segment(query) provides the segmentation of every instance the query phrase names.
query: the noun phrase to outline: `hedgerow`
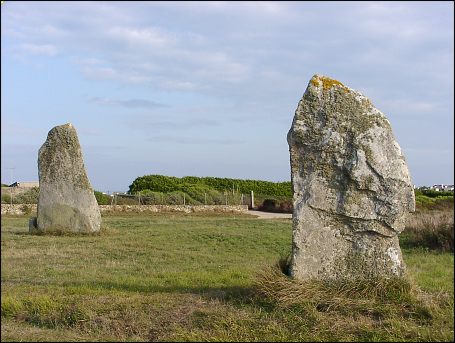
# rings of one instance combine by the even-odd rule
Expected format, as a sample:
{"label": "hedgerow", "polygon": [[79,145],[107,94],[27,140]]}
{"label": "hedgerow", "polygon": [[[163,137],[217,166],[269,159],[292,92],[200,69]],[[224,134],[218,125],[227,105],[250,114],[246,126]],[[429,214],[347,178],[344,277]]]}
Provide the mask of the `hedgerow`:
{"label": "hedgerow", "polygon": [[209,177],[202,177],[188,176],[180,178],[170,176],[156,175],[147,175],[136,178],[129,187],[129,194],[135,194],[141,191],[146,190],[157,192],[167,193],[175,191],[182,191],[188,194],[196,193],[199,195],[193,198],[200,198],[200,195],[206,193],[211,190],[215,190],[219,192],[225,192],[227,191],[241,193],[249,193],[250,191],[259,194],[274,196],[281,196],[292,197],[292,187],[290,181],[284,182],[276,182],[256,180]]}

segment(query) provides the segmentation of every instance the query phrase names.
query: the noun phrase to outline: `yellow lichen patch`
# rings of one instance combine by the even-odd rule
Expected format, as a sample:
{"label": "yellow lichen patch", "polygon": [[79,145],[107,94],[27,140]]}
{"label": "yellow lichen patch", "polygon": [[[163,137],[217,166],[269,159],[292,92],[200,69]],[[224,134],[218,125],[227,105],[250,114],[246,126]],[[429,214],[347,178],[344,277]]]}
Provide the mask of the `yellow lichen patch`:
{"label": "yellow lichen patch", "polygon": [[319,80],[319,79],[315,77],[314,76],[311,80],[312,85],[316,87],[318,87],[320,85]]}
{"label": "yellow lichen patch", "polygon": [[312,86],[318,87],[322,84],[323,90],[328,90],[335,86],[337,86],[341,87],[344,91],[349,92],[349,91],[348,87],[344,86],[340,81],[326,77],[322,76],[316,76],[311,79]]}
{"label": "yellow lichen patch", "polygon": [[345,86],[340,82],[334,79],[331,79],[326,77],[322,77],[321,80],[323,84],[323,88],[326,90],[330,89],[331,88],[336,85],[340,86],[345,88]]}

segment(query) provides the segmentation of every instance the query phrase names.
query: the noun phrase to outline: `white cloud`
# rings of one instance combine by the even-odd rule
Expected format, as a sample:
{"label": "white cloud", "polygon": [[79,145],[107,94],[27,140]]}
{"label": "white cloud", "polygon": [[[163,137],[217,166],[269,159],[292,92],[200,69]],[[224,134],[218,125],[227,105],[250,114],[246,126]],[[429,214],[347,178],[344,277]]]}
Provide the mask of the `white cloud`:
{"label": "white cloud", "polygon": [[[410,99],[400,98],[402,99],[386,100],[381,103],[392,113],[408,113],[412,115],[429,114],[427,113],[437,114],[437,112],[441,110],[441,104],[436,102],[418,101],[414,99]],[[417,119],[422,119],[420,115]],[[430,117],[427,119],[431,119]]]}
{"label": "white cloud", "polygon": [[68,31],[58,27],[54,25],[46,24],[42,27],[41,32],[41,33],[43,36],[50,37],[54,37],[59,38],[64,37],[68,35]]}
{"label": "white cloud", "polygon": [[99,80],[114,80],[118,79],[119,74],[117,71],[110,67],[98,67],[86,66],[82,68],[82,71],[85,76],[90,79]]}
{"label": "white cloud", "polygon": [[261,15],[265,14],[271,16],[278,15],[291,14],[292,12],[289,3],[280,1],[242,1],[240,2],[224,1],[157,1],[149,4],[150,6],[157,7],[166,8],[170,10],[184,11],[192,14],[197,13],[203,13],[205,14],[210,13],[214,15],[221,13],[223,14],[234,13],[237,15],[250,15],[254,13]]}
{"label": "white cloud", "polygon": [[26,43],[19,45],[16,49],[16,51],[22,54],[29,55],[36,55],[55,56],[58,52],[57,48],[53,45],[49,44],[37,44]]}
{"label": "white cloud", "polygon": [[241,139],[219,138],[190,137],[172,136],[154,136],[156,137],[151,137],[146,140],[153,142],[168,142],[187,145],[187,144],[204,145],[234,145],[243,144],[246,142]]}
{"label": "white cloud", "polygon": [[194,51],[181,51],[181,56],[197,68],[193,73],[200,79],[232,82],[235,83],[243,81],[249,77],[250,67],[234,60],[224,52],[214,52],[208,51],[204,52]]}
{"label": "white cloud", "polygon": [[83,66],[88,66],[99,65],[103,63],[104,62],[99,59],[90,57],[88,58],[84,58],[75,57],[71,59],[73,60],[72,61],[77,64]]}
{"label": "white cloud", "polygon": [[169,33],[161,29],[149,27],[149,28],[120,27],[119,27],[113,27],[108,30],[108,36],[114,40],[118,41],[122,43],[126,46],[135,46],[139,48],[146,49],[152,47],[157,48],[161,48],[169,45],[175,42],[176,38],[175,34]]}
{"label": "white cloud", "polygon": [[121,100],[108,98],[98,97],[93,97],[89,99],[90,102],[101,105],[115,106],[119,106],[129,108],[148,108],[146,109],[161,107],[165,107],[166,105],[156,102],[144,99],[135,99]]}
{"label": "white cloud", "polygon": [[90,136],[99,136],[101,135],[101,131],[95,128],[87,127],[77,128],[78,134],[80,134]]}
{"label": "white cloud", "polygon": [[203,90],[204,86],[198,83],[196,83],[191,81],[174,79],[164,79],[160,82],[161,88],[162,88],[166,90],[185,91],[192,91]]}
{"label": "white cloud", "polygon": [[[143,131],[146,133],[152,133],[155,131],[163,132],[161,130],[168,129],[173,131],[178,130],[182,130],[186,131],[189,129],[194,129],[208,127],[216,127],[222,124],[219,121],[211,119],[203,118],[197,118],[193,117],[190,119],[174,118],[163,120],[158,117],[149,115],[147,116],[134,116],[133,120],[131,118],[127,121],[127,125],[133,129]],[[139,126],[137,125],[138,121],[139,122],[143,123]]]}
{"label": "white cloud", "polygon": [[418,156],[427,155],[435,156],[436,155],[440,156],[443,155],[450,156],[453,160],[453,149],[438,149],[418,148],[412,148],[404,147],[403,149],[406,153],[410,153],[414,154]]}

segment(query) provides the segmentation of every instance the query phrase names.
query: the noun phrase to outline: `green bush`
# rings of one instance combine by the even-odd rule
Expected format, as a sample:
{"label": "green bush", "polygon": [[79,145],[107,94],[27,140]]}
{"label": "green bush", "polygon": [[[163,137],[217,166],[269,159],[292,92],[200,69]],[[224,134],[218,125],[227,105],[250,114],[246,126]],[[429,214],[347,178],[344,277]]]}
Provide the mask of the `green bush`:
{"label": "green bush", "polygon": [[416,195],[416,210],[439,210],[452,209],[454,205],[454,198],[455,197],[451,196],[429,197],[420,193],[419,195]]}
{"label": "green bush", "polygon": [[149,190],[157,192],[161,192],[166,193],[174,191],[179,189],[179,179],[175,177],[164,176],[160,175],[149,175],[145,176],[136,178],[133,182],[129,187],[129,194],[135,194],[143,190]]}
{"label": "green bush", "polygon": [[280,202],[279,207],[280,205],[280,212],[285,213],[293,213],[293,204],[292,200],[290,200],[286,199],[286,200]]}
{"label": "green bush", "polygon": [[211,190],[210,187],[204,185],[196,184],[185,183],[180,185],[179,189],[184,192],[200,204],[204,204],[207,196],[207,193]]}
{"label": "green bush", "polygon": [[434,210],[425,210],[413,213],[407,220],[405,229],[400,236],[400,245],[407,248],[412,247],[423,247],[427,249],[454,252],[454,218],[453,207],[452,211],[442,210],[444,211]]}
{"label": "green bush", "polygon": [[19,194],[13,195],[13,203],[18,204],[36,204],[38,203],[39,193],[39,189],[38,187],[34,187]]}
{"label": "green bush", "polygon": [[94,194],[97,201],[98,205],[110,205],[112,200],[111,196],[104,194],[103,193],[98,191],[94,191]]}
{"label": "green bush", "polygon": [[181,178],[159,175],[146,175],[141,177],[136,178],[129,187],[129,193],[133,194],[146,189],[157,192],[169,193],[175,191],[184,191],[191,186],[199,186],[206,190],[211,189],[221,192],[229,191],[229,192],[249,194],[251,190],[257,194],[261,194],[273,196],[283,196],[292,197],[292,189],[291,182],[275,182],[255,180],[234,179],[228,178],[202,177],[188,176]]}
{"label": "green bush", "polygon": [[1,203],[8,204],[12,203],[11,202],[11,198],[10,194],[6,193],[2,193],[1,196]]}
{"label": "green bush", "polygon": [[[184,199],[183,201],[184,194],[183,192],[175,191],[173,192],[167,193],[165,196],[165,202],[166,204],[175,205],[183,205]],[[185,196],[185,201],[187,204],[187,196]]]}
{"label": "green bush", "polygon": [[160,192],[156,192],[149,190],[145,190],[140,192],[141,202],[141,204],[146,205],[156,205],[163,204],[164,198],[164,194]]}
{"label": "green bush", "polygon": [[[14,193],[12,197],[12,203],[15,204],[37,204],[38,202],[39,192],[39,188],[38,187],[34,187],[30,189],[25,189],[21,192],[17,194],[17,190],[14,190]],[[7,189],[3,189],[2,191],[1,198],[1,202],[4,203],[11,203],[11,192],[9,188]]]}
{"label": "green bush", "polygon": [[137,205],[139,204],[139,200],[138,197],[128,196],[123,195],[121,194],[117,194],[115,197],[114,203],[117,205]]}
{"label": "green bush", "polygon": [[265,199],[262,203],[258,208],[261,211],[280,213],[292,213],[293,209],[292,201],[287,199],[283,200],[273,199]]}
{"label": "green bush", "polygon": [[32,210],[32,209],[29,205],[25,204],[21,206],[21,210],[23,214],[27,215],[31,214]]}
{"label": "green bush", "polygon": [[225,200],[223,194],[220,192],[212,189],[207,192],[207,205],[221,205],[225,204]]}
{"label": "green bush", "polygon": [[277,201],[274,199],[265,199],[262,204],[262,205],[259,206],[259,210],[263,211],[272,212],[276,212],[277,208]]}
{"label": "green bush", "polygon": [[[429,189],[427,190],[418,190],[419,192],[420,193],[428,197],[435,198],[447,196],[451,196],[452,197],[454,196],[454,192],[446,191],[437,191]],[[417,196],[417,191],[416,194]]]}

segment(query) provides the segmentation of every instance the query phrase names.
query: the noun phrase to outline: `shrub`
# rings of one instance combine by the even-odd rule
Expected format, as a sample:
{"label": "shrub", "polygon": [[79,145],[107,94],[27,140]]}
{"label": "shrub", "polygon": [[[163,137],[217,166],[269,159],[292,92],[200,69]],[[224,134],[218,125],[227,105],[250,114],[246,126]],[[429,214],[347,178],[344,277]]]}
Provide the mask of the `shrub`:
{"label": "shrub", "polygon": [[413,247],[420,246],[428,249],[454,252],[454,213],[451,211],[438,211],[434,210],[432,211],[416,212],[408,218],[405,229],[400,236],[401,243],[403,247]]}
{"label": "shrub", "polygon": [[[428,197],[434,198],[446,196],[450,196],[452,197],[454,196],[454,192],[446,191],[437,191],[430,189],[426,189],[428,190],[424,190],[418,191],[423,195],[424,195]],[[416,194],[417,196],[417,191]]]}
{"label": "shrub", "polygon": [[115,203],[118,205],[138,205],[139,203],[139,201],[137,197],[133,196],[126,196],[122,194],[117,194],[115,198]]}
{"label": "shrub", "polygon": [[[175,205],[183,205],[183,192],[181,192],[175,191],[177,192],[173,192],[166,194],[165,199],[166,204]],[[185,196],[185,200],[186,202],[186,198]]]}
{"label": "shrub", "polygon": [[285,200],[281,202],[280,203],[280,211],[283,213],[293,213],[293,204],[292,200]]}
{"label": "shrub", "polygon": [[136,178],[129,187],[129,193],[134,194],[140,191],[147,189],[154,191],[166,193],[174,191],[182,191],[189,185],[198,185],[207,187],[221,192],[228,191],[233,191],[239,193],[248,193],[253,190],[255,193],[273,196],[292,196],[292,187],[290,181],[282,182],[276,182],[256,180],[207,177],[202,177],[188,176],[181,178],[159,175],[146,175],[141,177]]}
{"label": "shrub", "polygon": [[454,196],[443,196],[435,198],[430,197],[423,195],[416,195],[416,211],[427,210],[453,210],[454,204]]}
{"label": "shrub", "polygon": [[11,202],[11,198],[10,194],[4,193],[2,193],[1,196],[1,203],[8,204],[12,203]]}
{"label": "shrub", "polygon": [[112,197],[108,195],[104,194],[103,193],[98,191],[94,191],[94,194],[97,201],[98,205],[110,205],[112,200]]}
{"label": "shrub", "polygon": [[160,192],[156,192],[149,190],[144,190],[146,191],[141,191],[140,195],[141,197],[141,204],[146,205],[156,205],[163,204],[164,196],[164,194]]}
{"label": "shrub", "polygon": [[29,205],[25,204],[21,206],[21,210],[23,214],[27,215],[31,214],[32,210],[32,209]]}
{"label": "shrub", "polygon": [[18,204],[36,204],[38,203],[39,193],[39,189],[38,187],[34,187],[32,188],[24,191],[16,195],[13,195],[13,203]]}
{"label": "shrub", "polygon": [[178,185],[180,183],[178,178],[174,177],[165,176],[159,175],[147,175],[145,176],[136,178],[133,182],[129,187],[129,193],[134,194],[140,191],[145,190],[149,190],[153,191],[166,193],[174,191],[179,189]]}
{"label": "shrub", "polygon": [[258,208],[261,211],[280,213],[292,213],[293,209],[293,205],[291,200],[286,200],[288,199],[283,200],[271,199],[265,199],[262,203]]}
{"label": "shrub", "polygon": [[265,199],[262,204],[263,205],[260,205],[258,209],[262,211],[272,212],[276,212],[277,208],[277,201],[274,199]]}
{"label": "shrub", "polygon": [[225,204],[225,202],[224,195],[218,191],[214,190],[209,190],[207,194],[207,204],[210,205],[220,205]]}
{"label": "shrub", "polygon": [[180,185],[179,189],[184,192],[197,202],[199,204],[204,204],[206,200],[207,196],[207,195],[211,190],[211,188],[205,185],[185,183]]}

